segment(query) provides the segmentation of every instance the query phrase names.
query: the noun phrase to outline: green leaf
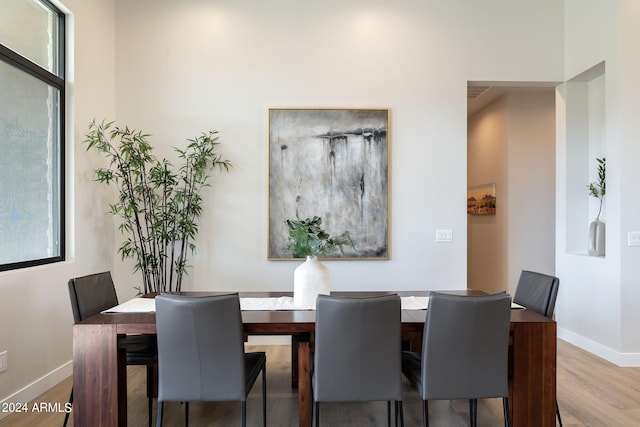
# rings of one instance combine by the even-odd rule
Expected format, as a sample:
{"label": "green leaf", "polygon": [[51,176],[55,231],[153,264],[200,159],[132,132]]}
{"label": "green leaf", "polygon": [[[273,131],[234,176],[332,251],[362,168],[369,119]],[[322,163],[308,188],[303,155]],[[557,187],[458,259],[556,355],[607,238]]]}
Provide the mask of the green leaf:
{"label": "green leaf", "polygon": [[294,219],[285,219],[284,222],[288,229],[289,244],[285,250],[290,253],[295,257],[317,256],[321,254],[327,254],[333,252],[338,249],[343,253],[343,246],[349,246],[356,249],[348,231],[343,232],[340,236],[333,237],[320,227],[322,220],[318,215],[304,220]]}

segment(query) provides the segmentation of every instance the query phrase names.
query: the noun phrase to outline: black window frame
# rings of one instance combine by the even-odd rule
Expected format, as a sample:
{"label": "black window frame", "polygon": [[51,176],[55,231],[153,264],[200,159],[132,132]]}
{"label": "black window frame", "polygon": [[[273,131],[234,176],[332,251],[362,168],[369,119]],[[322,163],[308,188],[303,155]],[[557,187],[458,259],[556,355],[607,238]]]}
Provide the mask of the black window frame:
{"label": "black window frame", "polygon": [[58,125],[59,141],[58,151],[59,161],[57,166],[58,202],[58,215],[59,245],[60,254],[55,256],[37,259],[0,264],[0,271],[7,271],[66,261],[66,196],[65,192],[66,186],[66,152],[65,148],[66,144],[66,76],[66,15],[58,8],[47,0],[38,0],[41,4],[49,9],[56,16],[58,27],[57,42],[58,46],[57,65],[57,74],[53,73],[0,43],[0,60],[20,70],[53,87],[59,91],[58,108]]}

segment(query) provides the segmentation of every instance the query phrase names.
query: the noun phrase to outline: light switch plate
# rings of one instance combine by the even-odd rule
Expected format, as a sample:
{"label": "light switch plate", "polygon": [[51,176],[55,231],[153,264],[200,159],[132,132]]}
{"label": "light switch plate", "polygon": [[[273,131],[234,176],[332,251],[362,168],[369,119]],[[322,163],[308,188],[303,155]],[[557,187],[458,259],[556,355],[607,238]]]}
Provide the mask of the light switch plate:
{"label": "light switch plate", "polygon": [[7,370],[8,368],[7,355],[7,351],[4,351],[0,353],[0,372],[3,372]]}
{"label": "light switch plate", "polygon": [[628,232],[628,246],[631,247],[635,247],[640,246],[640,232]]}
{"label": "light switch plate", "polygon": [[436,242],[452,242],[452,230],[436,230],[436,234],[435,239]]}

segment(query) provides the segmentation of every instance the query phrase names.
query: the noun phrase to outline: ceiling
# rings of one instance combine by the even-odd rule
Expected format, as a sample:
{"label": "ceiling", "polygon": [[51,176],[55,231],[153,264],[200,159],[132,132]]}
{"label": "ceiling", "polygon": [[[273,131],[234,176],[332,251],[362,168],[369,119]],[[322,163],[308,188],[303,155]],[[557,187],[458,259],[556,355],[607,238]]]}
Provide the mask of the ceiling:
{"label": "ceiling", "polygon": [[513,92],[545,92],[554,91],[558,83],[554,82],[473,82],[469,81],[467,88],[467,116],[469,117],[495,100],[508,93]]}

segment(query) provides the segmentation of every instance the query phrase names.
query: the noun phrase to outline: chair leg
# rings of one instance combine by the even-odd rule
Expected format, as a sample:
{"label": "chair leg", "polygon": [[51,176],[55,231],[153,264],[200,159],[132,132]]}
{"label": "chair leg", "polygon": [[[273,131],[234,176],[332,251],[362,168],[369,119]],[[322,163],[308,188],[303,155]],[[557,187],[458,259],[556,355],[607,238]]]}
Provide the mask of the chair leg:
{"label": "chair leg", "polygon": [[313,386],[310,386],[310,397],[309,408],[311,420],[311,427],[313,427],[314,419],[314,414],[315,400]]}
{"label": "chair leg", "polygon": [[148,399],[148,423],[149,427],[152,427],[152,421],[153,403],[153,399],[154,398],[150,397]]}
{"label": "chair leg", "polygon": [[[67,425],[70,414],[70,412],[71,408],[69,408],[69,412],[65,411],[66,412],[64,421],[63,426],[64,427],[68,426]],[[73,386],[72,389],[70,393],[69,400],[68,399],[69,406],[72,407],[73,401]]]}
{"label": "chair leg", "polygon": [[263,367],[262,374],[262,392],[263,414],[263,427],[266,427],[267,423],[267,404],[266,406],[267,399],[266,395],[267,391],[266,380],[266,367]]}
{"label": "chair leg", "polygon": [[185,414],[185,427],[188,427],[189,411],[189,402],[185,402],[184,404]]}
{"label": "chair leg", "polygon": [[241,423],[242,427],[246,427],[246,400],[242,400],[244,401],[241,401]]}
{"label": "chair leg", "polygon": [[162,427],[162,420],[163,416],[164,402],[158,401],[157,407],[156,424],[157,427]]}
{"label": "chair leg", "polygon": [[315,425],[316,427],[320,427],[319,407],[319,402],[316,401],[315,404]]}
{"label": "chair leg", "polygon": [[154,387],[153,370],[153,364],[147,364],[147,386],[148,408],[148,427],[152,427],[152,421],[153,399],[153,391]]}
{"label": "chair leg", "polygon": [[396,427],[398,426],[398,420],[399,422],[400,427],[404,427],[403,405],[403,401],[396,401],[395,405],[396,411]]}
{"label": "chair leg", "polygon": [[469,401],[470,417],[470,426],[473,427],[477,427],[477,399],[470,399]]}
{"label": "chair leg", "polygon": [[391,401],[387,401],[387,423],[388,427],[391,427]]}
{"label": "chair leg", "polygon": [[563,426],[559,409],[559,406],[557,400],[556,401],[556,413],[557,417],[560,427],[562,427]]}
{"label": "chair leg", "polygon": [[508,397],[504,397],[503,400],[503,406],[505,423],[505,427],[510,427],[510,419],[509,412]]}
{"label": "chair leg", "polygon": [[429,425],[429,419],[428,406],[428,402],[427,400],[423,400],[423,425],[424,427],[428,427]]}

